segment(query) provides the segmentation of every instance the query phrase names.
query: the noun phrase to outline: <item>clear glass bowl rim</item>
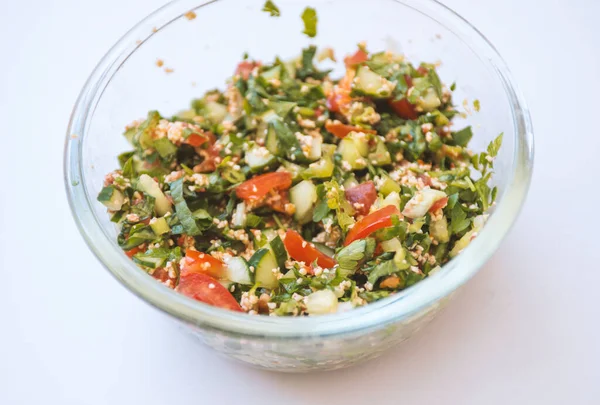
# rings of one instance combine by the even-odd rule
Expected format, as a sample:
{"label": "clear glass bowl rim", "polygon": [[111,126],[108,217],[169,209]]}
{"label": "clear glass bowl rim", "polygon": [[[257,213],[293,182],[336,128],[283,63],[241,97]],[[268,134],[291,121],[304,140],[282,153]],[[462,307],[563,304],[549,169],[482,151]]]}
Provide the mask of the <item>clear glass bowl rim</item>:
{"label": "clear glass bowl rim", "polygon": [[483,62],[491,64],[500,79],[510,102],[515,136],[513,161],[506,187],[502,192],[495,211],[478,237],[455,259],[446,264],[440,272],[393,296],[347,312],[316,317],[291,318],[255,316],[220,309],[187,298],[164,286],[145,274],[129,259],[125,256],[112,238],[103,231],[91,205],[97,204],[96,199],[87,192],[83,178],[82,144],[96,106],[112,77],[131,54],[149,38],[190,10],[197,9],[220,0],[175,0],[152,13],[126,33],[104,56],[86,82],[75,104],[68,127],[64,155],[64,173],[67,196],[76,224],[91,250],[115,278],[131,291],[158,309],[184,322],[206,329],[245,336],[284,338],[302,338],[345,334],[381,327],[408,319],[452,292],[472,277],[494,252],[516,219],[524,202],[531,178],[533,165],[533,130],[528,108],[521,94],[514,83],[506,64],[490,42],[466,20],[449,8],[434,0],[391,0],[427,15],[450,30],[475,51]]}

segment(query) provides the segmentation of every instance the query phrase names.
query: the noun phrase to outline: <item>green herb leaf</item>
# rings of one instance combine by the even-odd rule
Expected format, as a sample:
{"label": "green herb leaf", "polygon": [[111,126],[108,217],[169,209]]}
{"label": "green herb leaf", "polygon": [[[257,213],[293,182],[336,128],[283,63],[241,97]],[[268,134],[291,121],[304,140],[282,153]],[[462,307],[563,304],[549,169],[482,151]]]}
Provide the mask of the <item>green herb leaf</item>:
{"label": "green herb leaf", "polygon": [[336,253],[335,258],[338,263],[340,274],[346,277],[354,273],[360,265],[371,258],[375,248],[375,240],[371,238],[365,238],[367,239],[356,240]]}
{"label": "green herb leaf", "polygon": [[465,229],[470,225],[470,221],[467,217],[466,212],[462,208],[460,204],[456,204],[452,210],[450,214],[450,231],[453,235],[459,233]]}
{"label": "green herb leaf", "polygon": [[321,221],[326,217],[330,210],[326,200],[321,200],[316,206],[313,212],[313,222],[317,222],[317,223]]}
{"label": "green herb leaf", "polygon": [[388,260],[376,266],[369,272],[368,279],[369,283],[375,284],[379,278],[390,275],[398,271],[398,269],[392,260]]}
{"label": "green herb leaf", "polygon": [[171,196],[175,205],[176,212],[186,234],[193,236],[201,234],[202,230],[197,226],[195,219],[186,202],[183,196],[183,178],[182,178],[170,183]]}
{"label": "green herb leaf", "polygon": [[312,38],[316,36],[317,32],[317,17],[316,10],[308,6],[303,12],[301,17],[304,23],[304,29],[303,33]]}
{"label": "green herb leaf", "polygon": [[502,133],[497,137],[488,145],[487,149],[489,156],[494,157],[496,157],[502,144],[503,137],[503,133]]}
{"label": "green herb leaf", "polygon": [[267,12],[273,17],[279,17],[280,15],[280,11],[278,7],[270,0],[267,0],[264,5],[262,11]]}
{"label": "green herb leaf", "polygon": [[452,134],[455,143],[460,146],[464,147],[467,146],[473,135],[471,126],[467,126],[461,130]]}

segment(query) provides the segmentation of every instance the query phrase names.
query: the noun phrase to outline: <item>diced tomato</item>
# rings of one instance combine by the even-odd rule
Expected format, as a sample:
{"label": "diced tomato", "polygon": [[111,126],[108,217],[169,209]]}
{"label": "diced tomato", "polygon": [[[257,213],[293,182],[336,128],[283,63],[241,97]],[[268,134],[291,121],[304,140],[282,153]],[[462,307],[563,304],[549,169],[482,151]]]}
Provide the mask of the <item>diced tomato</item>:
{"label": "diced tomato", "polygon": [[389,205],[366,216],[356,223],[348,233],[344,245],[346,246],[356,240],[364,238],[368,236],[372,233],[380,229],[392,226],[392,216],[401,214],[396,206]]}
{"label": "diced tomato", "polygon": [[213,133],[206,131],[208,132],[195,133],[191,134],[184,142],[194,147],[198,147],[202,145],[207,142],[213,145],[216,139]]}
{"label": "diced tomato", "polygon": [[135,254],[145,251],[139,246],[138,246],[124,252],[130,258],[132,258]]}
{"label": "diced tomato", "polygon": [[245,80],[248,80],[253,69],[256,67],[260,66],[260,63],[255,61],[243,60],[243,61],[239,63],[234,74],[239,75]]}
{"label": "diced tomato", "polygon": [[284,190],[280,190],[273,193],[272,196],[267,197],[265,204],[266,205],[275,211],[286,214],[291,215],[286,209],[286,205],[289,204],[289,195],[288,191]]}
{"label": "diced tomato", "polygon": [[448,197],[444,197],[444,198],[438,200],[430,207],[429,212],[434,212],[445,207],[447,205],[448,201]]}
{"label": "diced tomato", "polygon": [[182,276],[194,273],[200,273],[209,275],[216,278],[221,278],[224,266],[222,262],[209,254],[202,253],[194,250],[188,249],[182,262],[181,273]]}
{"label": "diced tomato", "polygon": [[336,263],[334,259],[319,251],[312,243],[305,241],[299,233],[293,230],[289,229],[287,230],[284,242],[285,247],[288,253],[294,260],[303,262],[308,265],[312,264],[316,259],[318,266],[325,268],[332,268]]}
{"label": "diced tomato", "polygon": [[292,183],[292,175],[287,172],[273,172],[256,176],[251,179],[244,182],[237,187],[236,190],[237,197],[246,200],[259,200],[266,196],[271,190],[286,190],[290,188]]}
{"label": "diced tomato", "polygon": [[377,132],[371,129],[365,129],[360,127],[338,123],[331,122],[327,122],[325,126],[326,129],[335,136],[341,139],[347,136],[351,132],[361,132],[371,134],[376,134]]}
{"label": "diced tomato", "polygon": [[347,67],[352,67],[357,65],[368,60],[368,55],[366,51],[360,48],[353,54],[354,55],[344,57],[344,62],[346,66]]}
{"label": "diced tomato", "polygon": [[242,312],[240,305],[229,291],[215,279],[205,274],[197,273],[191,273],[181,277],[178,285],[176,291],[191,298],[205,303],[214,306],[235,311]]}
{"label": "diced tomato", "polygon": [[413,80],[411,76],[407,74],[405,74],[404,77],[408,88],[412,87],[413,85]]}
{"label": "diced tomato", "polygon": [[363,183],[345,190],[345,195],[347,200],[354,206],[354,204],[358,204],[362,205],[358,208],[355,208],[359,214],[364,215],[368,214],[370,208],[377,198],[377,192],[373,182],[369,181],[364,183]]}
{"label": "diced tomato", "polygon": [[406,119],[414,120],[418,118],[418,115],[416,111],[414,106],[405,98],[396,101],[390,100],[389,103],[391,107],[396,113],[399,117]]}

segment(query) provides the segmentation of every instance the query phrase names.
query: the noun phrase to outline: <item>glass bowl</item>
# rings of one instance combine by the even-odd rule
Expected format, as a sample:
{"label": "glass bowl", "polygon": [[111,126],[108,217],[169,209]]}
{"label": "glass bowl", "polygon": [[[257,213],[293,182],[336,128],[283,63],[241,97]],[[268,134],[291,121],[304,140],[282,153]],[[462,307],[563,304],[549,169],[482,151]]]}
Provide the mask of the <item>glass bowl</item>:
{"label": "glass bowl", "polygon": [[[80,230],[90,248],[115,278],[132,292],[176,320],[201,341],[229,356],[265,368],[283,371],[299,371],[340,368],[374,356],[408,337],[432,319],[459,287],[469,280],[494,252],[515,220],[525,198],[531,177],[533,153],[533,134],[528,110],[503,61],[491,44],[469,23],[446,7],[432,0],[311,0],[310,5],[316,8],[319,20],[317,38],[311,39],[301,33],[303,28],[300,16],[307,2],[298,0],[280,1],[281,17],[275,18],[261,11],[264,1],[230,0],[179,0],[166,5],[143,20],[122,37],[100,62],[84,86],[74,108],[68,130],[65,151],[65,182],[72,211]],[[311,44],[333,47],[338,57],[351,52],[364,40],[372,51],[388,49],[404,53],[411,61],[442,61],[438,72],[445,83],[456,82],[455,104],[480,99],[481,111],[470,115],[458,125],[468,123],[476,130],[471,146],[474,151],[483,150],[494,137],[503,131],[504,142],[496,162],[496,172],[493,181],[500,191],[498,201],[485,227],[467,249],[433,276],[394,296],[348,312],[316,317],[286,318],[255,316],[222,310],[187,298],[160,284],[137,267],[116,244],[116,230],[96,197],[102,186],[104,175],[117,167],[117,155],[129,148],[121,134],[125,125],[154,108],[166,116],[184,108],[204,91],[224,84],[245,52],[259,60],[271,60],[277,55],[285,59],[297,56],[301,48]],[[339,62],[334,73],[340,75],[343,69]],[[192,10],[196,13],[195,19],[185,15]],[[158,58],[165,62],[162,68],[157,65]]]}

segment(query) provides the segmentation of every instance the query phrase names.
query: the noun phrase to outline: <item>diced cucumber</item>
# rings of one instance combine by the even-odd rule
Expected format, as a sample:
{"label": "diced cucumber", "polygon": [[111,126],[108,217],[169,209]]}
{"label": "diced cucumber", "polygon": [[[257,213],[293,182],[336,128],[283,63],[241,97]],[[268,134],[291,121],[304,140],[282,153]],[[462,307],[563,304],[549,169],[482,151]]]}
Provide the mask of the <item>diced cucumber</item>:
{"label": "diced cucumber", "polygon": [[442,215],[442,218],[438,220],[431,222],[429,228],[432,237],[436,240],[441,243],[446,243],[449,241],[450,237],[448,229],[448,225],[446,217]]}
{"label": "diced cucumber", "polygon": [[482,228],[487,218],[487,215],[480,215],[475,217],[473,221],[473,228],[462,236],[455,244],[451,251],[449,252],[449,256],[452,258],[459,254],[460,252],[468,246]]}
{"label": "diced cucumber", "polygon": [[268,151],[265,147],[255,146],[248,150],[245,154],[244,158],[246,162],[253,172],[259,172],[270,166],[276,162],[277,158]]}
{"label": "diced cucumber", "polygon": [[292,174],[292,178],[293,182],[295,182],[301,179],[302,179],[301,174],[302,174],[304,170],[301,166],[283,159],[281,163],[286,170],[287,171]]}
{"label": "diced cucumber", "polygon": [[356,76],[353,81],[353,91],[361,95],[377,98],[389,98],[397,83],[388,80],[369,69],[368,67],[363,65],[358,68]]}
{"label": "diced cucumber", "polygon": [[306,310],[309,314],[314,315],[318,315],[332,313],[336,313],[338,305],[338,300],[336,296],[333,291],[329,290],[320,290],[314,292],[307,296],[305,301],[306,305]]}
{"label": "diced cucumber", "polygon": [[[259,122],[256,128],[256,140],[265,140],[268,133],[269,122],[273,120],[279,118],[276,112],[272,110],[268,110],[257,117]],[[245,125],[248,127],[248,124]]]}
{"label": "diced cucumber", "polygon": [[380,207],[382,208],[389,205],[394,206],[398,208],[400,208],[400,204],[401,200],[399,193],[395,191],[390,193],[384,198]]}
{"label": "diced cucumber", "polygon": [[169,232],[170,230],[170,226],[169,226],[165,217],[159,217],[161,218],[156,218],[150,222],[150,226],[151,228],[157,236],[159,236]]}
{"label": "diced cucumber", "polygon": [[384,141],[378,137],[374,137],[377,141],[376,147],[374,151],[368,155],[369,162],[376,166],[383,166],[391,164],[391,156],[386,146]]}
{"label": "diced cucumber", "polygon": [[364,169],[367,165],[366,159],[362,156],[358,149],[356,144],[351,138],[345,137],[340,142],[338,146],[338,152],[342,157],[343,160],[348,163],[353,170],[357,170]]}
{"label": "diced cucumber", "polygon": [[410,263],[406,258],[407,257],[406,250],[403,248],[397,250],[395,255],[393,259],[394,263],[399,270],[404,270],[409,268],[411,264]]}
{"label": "diced cucumber", "polygon": [[232,257],[227,263],[225,275],[227,279],[233,282],[246,285],[253,285],[252,277],[252,273],[250,270],[249,265],[244,258],[240,257]]}
{"label": "diced cucumber", "polygon": [[254,244],[256,249],[262,248],[264,247],[268,248],[270,247],[269,242],[279,235],[278,234],[274,229],[269,228],[262,231],[261,236],[259,239],[255,239]]}
{"label": "diced cucumber", "polygon": [[310,222],[312,218],[313,207],[317,200],[317,195],[316,186],[309,180],[304,180],[291,188],[289,193],[291,202],[295,205],[294,219],[300,223],[303,224]]}
{"label": "diced cucumber", "polygon": [[197,113],[195,109],[189,109],[187,110],[183,110],[177,113],[176,116],[176,117],[190,120],[197,116]]}
{"label": "diced cucumber", "polygon": [[316,162],[309,164],[308,168],[302,172],[302,176],[304,179],[319,178],[329,178],[332,176],[334,168],[334,163],[330,157],[326,156]]}
{"label": "diced cucumber", "polygon": [[288,259],[287,251],[279,235],[278,235],[270,241],[270,248],[273,253],[278,265],[279,269],[285,269],[285,263]]}
{"label": "diced cucumber", "polygon": [[402,249],[402,245],[399,239],[397,237],[386,241],[381,242],[381,248],[382,248],[384,252],[396,252],[401,249]]}
{"label": "diced cucumber", "polygon": [[279,80],[281,76],[281,67],[282,66],[278,65],[264,71],[260,74],[264,79],[268,81],[274,79],[275,79]]}
{"label": "diced cucumber", "polygon": [[343,185],[345,189],[348,189],[356,186],[359,185],[359,184],[354,174],[352,172],[351,175],[344,181]]}
{"label": "diced cucumber", "polygon": [[269,125],[268,128],[265,143],[267,150],[271,153],[276,156],[280,156],[286,152],[280,150],[279,142],[276,131],[272,125]]}
{"label": "diced cucumber", "polygon": [[143,252],[139,252],[133,256],[133,261],[136,263],[149,268],[155,269],[162,266],[166,260],[166,257],[161,257]]}
{"label": "diced cucumber", "polygon": [[425,216],[434,203],[443,198],[447,197],[446,193],[442,191],[433,189],[428,187],[416,192],[414,196],[407,202],[402,212],[403,215],[412,219]]}
{"label": "diced cucumber", "polygon": [[314,245],[316,249],[328,256],[331,257],[333,257],[335,253],[335,250],[331,248],[326,245],[321,243],[313,242]]}
{"label": "diced cucumber", "polygon": [[159,184],[151,177],[146,174],[142,174],[139,178],[137,185],[137,188],[144,193],[147,194],[155,199],[155,209],[156,213],[160,216],[164,216],[167,212],[172,212],[172,206],[170,201],[166,197],[160,188]]}
{"label": "diced cucumber", "polygon": [[311,142],[309,154],[308,158],[312,160],[315,160],[320,158],[322,154],[322,146],[323,140],[321,136],[317,136],[312,138],[312,142]]}
{"label": "diced cucumber", "polygon": [[246,212],[246,206],[245,202],[241,202],[236,205],[236,207],[234,210],[232,215],[232,219],[231,223],[234,228],[242,228],[245,226],[246,222],[247,215]]}
{"label": "diced cucumber", "polygon": [[434,88],[430,88],[426,90],[426,91],[424,96],[418,98],[416,104],[421,107],[422,111],[428,112],[432,111],[438,108],[442,104]]}
{"label": "diced cucumber", "polygon": [[103,188],[99,194],[97,198],[99,202],[106,206],[109,210],[116,211],[120,210],[125,201],[125,197],[123,193],[117,189],[112,185],[110,185]]}
{"label": "diced cucumber", "polygon": [[272,271],[279,267],[273,253],[269,248],[261,248],[252,256],[249,262],[249,265],[254,267],[255,281],[260,286],[269,289],[275,289],[278,285],[278,280],[276,274]]}
{"label": "diced cucumber", "polygon": [[422,227],[425,223],[425,219],[426,218],[422,217],[420,218],[414,219],[412,223],[408,226],[408,232],[413,233],[419,233],[419,230],[420,232]]}
{"label": "diced cucumber", "polygon": [[218,103],[214,101],[207,101],[204,105],[203,112],[206,118],[214,124],[219,124],[224,120],[227,115],[228,111],[226,106],[222,104]]}
{"label": "diced cucumber", "polygon": [[366,157],[369,152],[369,137],[367,134],[360,132],[350,132],[346,138],[353,140],[357,149],[361,156]]}
{"label": "diced cucumber", "polygon": [[385,196],[386,196],[392,192],[397,192],[398,194],[401,190],[401,189],[400,185],[388,176],[386,175],[381,175],[383,182],[379,189],[380,192]]}

